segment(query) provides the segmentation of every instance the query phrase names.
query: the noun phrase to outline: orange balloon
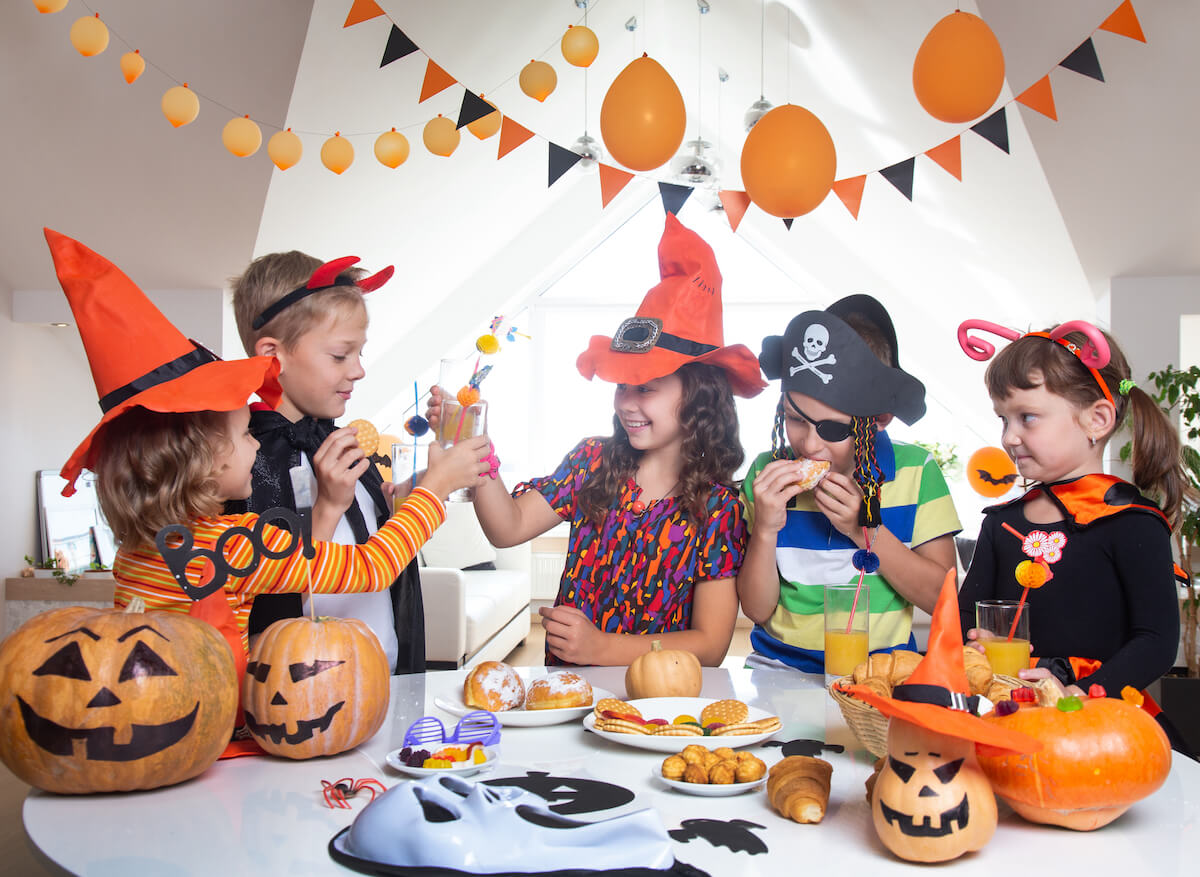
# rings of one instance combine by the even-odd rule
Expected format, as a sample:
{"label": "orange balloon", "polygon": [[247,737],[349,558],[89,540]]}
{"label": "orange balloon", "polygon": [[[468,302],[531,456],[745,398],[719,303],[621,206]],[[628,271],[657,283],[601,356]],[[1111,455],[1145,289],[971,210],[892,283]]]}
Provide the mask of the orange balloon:
{"label": "orange balloon", "polygon": [[393,129],[382,134],[376,139],[374,146],[374,152],[378,161],[386,167],[394,169],[405,162],[410,153],[410,146],[407,137]]}
{"label": "orange balloon", "polygon": [[1003,449],[996,447],[984,447],[973,453],[967,461],[966,468],[968,483],[976,492],[985,497],[994,498],[1002,496],[1012,488],[1017,480],[1018,474],[1015,464]]}
{"label": "orange balloon", "polygon": [[68,0],[33,0],[34,5],[40,13],[46,14],[60,12],[67,4]]}
{"label": "orange balloon", "polygon": [[145,68],[145,62],[140,53],[139,49],[123,54],[120,63],[120,67],[125,80],[129,84],[131,84],[141,76]]}
{"label": "orange balloon", "polygon": [[199,110],[199,102],[197,97],[188,87],[187,82],[180,86],[175,86],[164,93],[161,103],[161,108],[164,115],[171,124],[177,128],[190,123],[197,117]]}
{"label": "orange balloon", "polygon": [[302,155],[302,143],[297,135],[288,128],[275,133],[268,142],[267,150],[269,156],[278,169],[286,170],[298,163]]}
{"label": "orange balloon", "polygon": [[948,123],[963,123],[980,117],[995,103],[1003,85],[1005,68],[1002,50],[994,34],[982,19],[970,13],[956,11],[940,20],[928,34],[918,50],[913,67],[913,91],[924,109],[933,117]]}
{"label": "orange balloon", "polygon": [[586,26],[573,26],[569,25],[561,41],[561,50],[564,57],[570,64],[579,67],[587,67],[591,65],[597,56],[599,48],[598,40],[594,32]]}
{"label": "orange balloon", "polygon": [[81,55],[89,57],[102,53],[107,47],[109,42],[109,30],[99,17],[97,12],[94,16],[85,16],[78,19],[74,22],[70,30],[69,37],[72,44]]}
{"label": "orange balloon", "polygon": [[225,147],[229,152],[238,157],[247,157],[254,154],[260,148],[262,140],[262,134],[258,125],[247,116],[230,119],[224,127],[222,134],[222,141]]}
{"label": "orange balloon", "polygon": [[[488,139],[498,131],[502,122],[502,115],[498,110],[467,124],[468,130],[480,140]],[[490,101],[483,101],[495,107]]]}
{"label": "orange balloon", "polygon": [[818,206],[831,190],[836,172],[836,153],[832,138],[822,122],[807,109],[786,103],[769,111],[751,129],[744,143],[741,156],[741,174],[746,193],[755,204],[774,217],[791,218],[805,214]]}
{"label": "orange balloon", "polygon": [[686,113],[683,98],[668,72],[656,61],[644,55],[626,66],[612,82],[603,100],[600,120],[602,137],[610,155],[627,168],[638,171],[647,171],[659,167],[671,159],[682,142],[685,131]]}
{"label": "orange balloon", "polygon": [[439,114],[438,116],[427,123],[423,131],[423,140],[426,147],[432,154],[449,157],[456,149],[460,141],[460,134],[455,125],[454,121]]}
{"label": "orange balloon", "polygon": [[340,136],[340,132],[335,132],[334,136],[327,139],[322,146],[320,157],[322,162],[329,170],[339,175],[351,165],[354,159],[354,149],[347,139]]}
{"label": "orange balloon", "polygon": [[540,102],[544,101],[555,89],[557,82],[557,74],[551,65],[543,61],[531,60],[522,70],[519,76],[519,84],[523,92]]}

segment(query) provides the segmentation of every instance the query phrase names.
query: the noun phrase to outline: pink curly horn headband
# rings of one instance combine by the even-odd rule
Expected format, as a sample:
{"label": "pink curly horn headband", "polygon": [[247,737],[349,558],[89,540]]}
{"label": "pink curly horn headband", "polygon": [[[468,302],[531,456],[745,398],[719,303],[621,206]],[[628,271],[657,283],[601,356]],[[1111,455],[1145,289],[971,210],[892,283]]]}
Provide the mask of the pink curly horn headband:
{"label": "pink curly horn headband", "polygon": [[[981,329],[1012,341],[1028,336],[1046,338],[1061,345],[1077,357],[1093,376],[1107,400],[1115,405],[1112,395],[1098,369],[1105,367],[1110,361],[1111,355],[1108,343],[1099,329],[1086,321],[1075,320],[1060,325],[1049,332],[1037,332],[1023,333],[985,320],[966,320],[958,327],[957,336],[960,346],[969,357],[977,361],[986,361],[995,354],[995,346],[984,339],[968,334],[972,329]],[[1085,334],[1087,341],[1082,348],[1065,338],[1068,333],[1076,331]]]}

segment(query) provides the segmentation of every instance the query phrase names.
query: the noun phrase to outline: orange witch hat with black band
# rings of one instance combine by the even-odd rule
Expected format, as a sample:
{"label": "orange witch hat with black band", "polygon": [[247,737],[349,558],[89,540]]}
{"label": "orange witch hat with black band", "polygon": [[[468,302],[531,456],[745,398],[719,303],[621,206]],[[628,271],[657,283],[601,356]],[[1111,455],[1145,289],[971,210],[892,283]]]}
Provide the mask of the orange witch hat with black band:
{"label": "orange witch hat with black band", "polygon": [[711,247],[696,233],[685,227],[669,212],[658,250],[661,282],[648,291],[634,316],[623,321],[612,338],[592,335],[587,349],[576,359],[579,372],[590,381],[595,375],[608,382],[639,385],[670,374],[689,362],[707,363],[724,369],[735,395],[752,398],[766,386],[756,356],[743,344],[723,345],[722,278]]}
{"label": "orange witch hat with black band", "polygon": [[947,572],[932,618],[928,651],[907,681],[894,687],[892,697],[883,697],[862,686],[843,686],[841,690],[877,708],[886,716],[901,719],[934,732],[1007,750],[1024,753],[1039,751],[1043,744],[1035,739],[984,720],[975,714],[976,697],[971,695],[965,669],[954,569]]}
{"label": "orange witch hat with black band", "polygon": [[78,325],[99,397],[103,418],[76,449],[60,472],[67,483],[62,494],[71,496],[81,469],[94,467],[96,439],[106,425],[133,406],[166,413],[234,410],[246,404],[253,392],[274,408],[282,394],[278,383],[279,363],[274,357],[257,357],[226,362],[199,344],[187,339],[158,309],[137,285],[112,263],[75,240],[47,228],[43,230],[49,246],[57,274]]}

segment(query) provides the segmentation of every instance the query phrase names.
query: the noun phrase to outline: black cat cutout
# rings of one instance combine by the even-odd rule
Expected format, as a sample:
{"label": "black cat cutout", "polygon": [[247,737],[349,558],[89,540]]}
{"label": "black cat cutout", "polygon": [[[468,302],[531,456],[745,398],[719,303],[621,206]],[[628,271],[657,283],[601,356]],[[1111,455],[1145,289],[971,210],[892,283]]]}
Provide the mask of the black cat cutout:
{"label": "black cat cutout", "polygon": [[483,780],[486,785],[519,787],[549,801],[551,811],[563,815],[597,812],[621,806],[634,800],[635,794],[627,788],[601,781],[577,777],[556,777],[542,771],[527,771],[525,777],[508,777]]}
{"label": "black cat cutout", "polygon": [[753,855],[768,853],[768,847],[759,836],[753,833],[752,829],[766,829],[763,825],[740,819],[722,820],[703,818],[682,820],[680,828],[668,831],[671,838],[680,843],[686,843],[695,838],[701,838],[707,841],[714,847],[724,846],[733,852],[743,852]]}
{"label": "black cat cutout", "polygon": [[765,741],[762,746],[780,746],[785,757],[797,755],[811,757],[818,757],[822,751],[837,753],[844,752],[845,748],[842,744],[828,744],[823,741],[808,739],[797,739],[786,742],[774,740]]}

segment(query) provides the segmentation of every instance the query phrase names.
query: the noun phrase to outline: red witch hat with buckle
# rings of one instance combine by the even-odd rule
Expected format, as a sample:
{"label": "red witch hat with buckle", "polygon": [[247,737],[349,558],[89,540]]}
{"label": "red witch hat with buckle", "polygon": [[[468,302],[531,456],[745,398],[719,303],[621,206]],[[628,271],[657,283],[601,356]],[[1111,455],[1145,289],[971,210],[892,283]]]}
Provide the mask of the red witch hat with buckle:
{"label": "red witch hat with buckle", "polygon": [[103,414],[102,419],[77,448],[60,472],[67,484],[62,493],[70,497],[81,470],[94,466],[96,438],[106,425],[133,406],[161,412],[231,411],[243,406],[254,392],[273,408],[281,396],[278,382],[279,362],[273,357],[257,357],[227,362],[185,336],[167,320],[136,284],[111,262],[75,240],[47,228],[45,232],[59,281],[68,299],[88,357]]}
{"label": "red witch hat with buckle", "polygon": [[722,368],[728,376],[734,394],[752,398],[765,387],[756,356],[743,344],[723,346],[722,279],[710,246],[668,212],[665,230],[659,245],[660,283],[647,292],[635,316],[623,321],[612,338],[592,335],[587,349],[577,358],[577,368],[587,380],[596,375],[607,382],[638,385],[670,374],[689,362],[703,362]]}

